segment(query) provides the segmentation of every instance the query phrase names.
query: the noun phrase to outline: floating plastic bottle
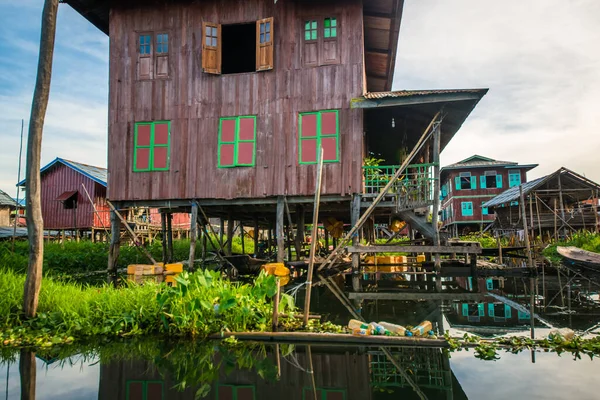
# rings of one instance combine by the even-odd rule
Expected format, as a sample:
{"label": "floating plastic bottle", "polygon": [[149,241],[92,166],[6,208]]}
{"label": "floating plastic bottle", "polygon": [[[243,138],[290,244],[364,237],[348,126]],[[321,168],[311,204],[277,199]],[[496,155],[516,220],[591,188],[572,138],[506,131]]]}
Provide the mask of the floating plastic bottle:
{"label": "floating plastic bottle", "polygon": [[432,330],[432,323],[429,321],[425,320],[411,330],[412,334],[415,336],[423,336],[428,332]]}
{"label": "floating plastic bottle", "polygon": [[371,335],[372,331],[368,328],[354,328],[352,332],[353,335],[361,336],[362,335]]}
{"label": "floating plastic bottle", "polygon": [[553,329],[549,334],[550,338],[558,336],[563,338],[565,340],[572,340],[575,334],[575,332],[569,328],[562,328],[560,329]]}
{"label": "floating plastic bottle", "polygon": [[375,322],[371,322],[370,324],[369,322],[369,327],[375,336],[376,335],[386,335],[386,332],[389,332],[385,327]]}
{"label": "floating plastic bottle", "polygon": [[362,321],[354,319],[351,319],[348,323],[348,328],[353,331],[356,329],[368,329],[369,327],[369,325]]}
{"label": "floating plastic bottle", "polygon": [[377,323],[381,326],[382,326],[389,331],[394,334],[405,336],[406,334],[406,328],[400,325],[389,323],[384,321]]}

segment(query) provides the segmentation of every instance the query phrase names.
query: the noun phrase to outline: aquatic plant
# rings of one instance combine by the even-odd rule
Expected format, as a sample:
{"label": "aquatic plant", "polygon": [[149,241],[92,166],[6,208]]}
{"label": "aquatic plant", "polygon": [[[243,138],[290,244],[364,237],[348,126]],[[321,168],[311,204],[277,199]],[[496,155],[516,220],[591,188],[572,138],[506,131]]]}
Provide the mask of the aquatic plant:
{"label": "aquatic plant", "polygon": [[552,262],[558,264],[562,262],[562,257],[558,254],[557,249],[558,246],[573,246],[581,248],[581,249],[593,252],[600,253],[600,234],[595,233],[588,231],[580,231],[574,233],[565,239],[551,244],[543,250],[542,254]]}

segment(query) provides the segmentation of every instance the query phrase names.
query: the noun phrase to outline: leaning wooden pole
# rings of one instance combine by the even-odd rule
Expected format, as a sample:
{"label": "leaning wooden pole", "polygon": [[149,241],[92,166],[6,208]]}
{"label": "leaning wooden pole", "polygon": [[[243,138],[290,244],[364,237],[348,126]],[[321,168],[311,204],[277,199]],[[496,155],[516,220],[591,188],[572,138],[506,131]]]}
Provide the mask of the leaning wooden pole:
{"label": "leaning wooden pole", "polygon": [[318,269],[319,271],[329,266],[335,259],[342,248],[346,246],[354,235],[364,224],[368,220],[372,213],[378,205],[404,172],[412,160],[431,136],[433,132],[432,128],[439,119],[441,112],[437,112],[427,127],[419,140],[411,152],[406,158],[394,175],[380,192],[380,193],[373,201],[373,202],[357,222],[340,242]]}
{"label": "leaning wooden pole", "polygon": [[191,210],[190,233],[190,244],[189,261],[188,266],[191,271],[195,270],[194,269],[194,264],[196,247],[197,237],[197,230],[198,208],[196,204],[192,202]]}
{"label": "leaning wooden pole", "polygon": [[311,244],[309,258],[309,264],[306,285],[306,292],[304,308],[304,315],[303,322],[305,326],[308,324],[309,316],[312,282],[314,266],[314,262],[317,244],[317,233],[319,208],[321,189],[323,166],[323,150],[321,147],[318,154],[318,164],[316,174],[316,180],[315,197],[313,211],[313,217],[311,235]]}
{"label": "leaning wooden pole", "polygon": [[[534,269],[534,266],[532,256],[527,223],[527,219],[525,201],[525,197],[523,191],[523,187],[522,183],[519,187],[520,195],[520,201],[521,215],[523,223],[524,236],[525,240],[527,254],[528,258],[529,268]],[[530,312],[531,334],[531,338],[535,337],[534,330],[534,278],[530,278]]]}
{"label": "leaning wooden pole", "polygon": [[58,6],[58,0],[45,0],[42,15],[42,20],[39,56],[36,83],[33,97],[29,127],[26,164],[26,218],[28,230],[29,248],[29,260],[24,289],[23,311],[28,319],[36,316],[42,277],[43,259],[43,221],[41,209],[41,181],[40,177],[41,149],[44,122],[49,96],[50,88]]}
{"label": "leaning wooden pole", "polygon": [[23,142],[24,124],[24,120],[22,120],[20,138],[19,157],[18,162],[17,190],[16,188],[15,216],[14,221],[12,241],[11,250],[14,254],[14,249],[17,229],[19,217],[19,205],[20,207],[19,201],[20,187],[18,184],[21,180],[22,153]]}

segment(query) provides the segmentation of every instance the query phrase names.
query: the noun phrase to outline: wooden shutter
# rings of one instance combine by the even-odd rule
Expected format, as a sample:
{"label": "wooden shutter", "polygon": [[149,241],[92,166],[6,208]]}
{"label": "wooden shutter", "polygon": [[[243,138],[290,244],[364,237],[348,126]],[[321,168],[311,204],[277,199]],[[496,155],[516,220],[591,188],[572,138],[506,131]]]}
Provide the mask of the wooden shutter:
{"label": "wooden shutter", "polygon": [[152,79],[154,75],[153,54],[154,53],[153,36],[151,33],[141,33],[137,35],[138,71],[138,79]]}
{"label": "wooden shutter", "polygon": [[299,120],[299,130],[300,164],[311,163],[317,163],[317,147],[318,143],[317,122],[318,118],[316,113],[307,113],[305,114],[301,114]]}
{"label": "wooden shutter", "polygon": [[486,177],[485,175],[481,175],[480,178],[480,186],[482,189],[486,188]]}
{"label": "wooden shutter", "polygon": [[320,113],[320,143],[323,150],[323,158],[324,162],[331,161],[338,161],[338,150],[339,146],[338,141],[339,126],[338,121],[338,111],[324,111]]}
{"label": "wooden shutter", "polygon": [[498,188],[502,188],[502,175],[496,175],[496,187]]}
{"label": "wooden shutter", "polygon": [[235,148],[237,124],[235,116],[228,118],[223,118],[220,120],[219,133],[219,144],[218,157],[219,167],[231,167],[235,166]]}
{"label": "wooden shutter", "polygon": [[461,179],[458,175],[456,178],[455,176],[455,189],[457,190],[461,190]]}
{"label": "wooden shutter", "polygon": [[274,62],[273,59],[273,18],[260,19],[256,23],[256,71],[270,70],[273,69]]}
{"label": "wooden shutter", "polygon": [[471,179],[471,189],[473,190],[477,189],[477,185],[476,182],[477,180],[475,176],[471,176],[470,181]]}
{"label": "wooden shutter", "polygon": [[484,304],[482,303],[480,303],[477,305],[478,309],[478,313],[479,317],[484,317],[485,315]]}
{"label": "wooden shutter", "polygon": [[339,34],[338,17],[328,17],[323,20],[323,29],[321,49],[321,61],[323,65],[330,64],[336,64],[340,62],[340,55],[338,38]]}
{"label": "wooden shutter", "polygon": [[236,154],[236,158],[235,162],[237,166],[255,166],[255,152],[256,130],[256,117],[252,116],[247,117],[239,117],[237,123]]}
{"label": "wooden shutter", "polygon": [[137,172],[148,171],[150,170],[151,134],[152,129],[151,124],[136,124],[135,128],[134,161],[133,170]]}
{"label": "wooden shutter", "polygon": [[504,307],[504,316],[506,319],[510,319],[512,316],[512,312],[510,306],[509,306],[505,304]]}
{"label": "wooden shutter", "polygon": [[169,157],[170,135],[170,126],[169,122],[156,122],[154,125],[153,146],[152,165],[152,170],[169,170]]}
{"label": "wooden shutter", "polygon": [[207,22],[203,22],[202,29],[202,68],[204,73],[221,74],[221,25]]}

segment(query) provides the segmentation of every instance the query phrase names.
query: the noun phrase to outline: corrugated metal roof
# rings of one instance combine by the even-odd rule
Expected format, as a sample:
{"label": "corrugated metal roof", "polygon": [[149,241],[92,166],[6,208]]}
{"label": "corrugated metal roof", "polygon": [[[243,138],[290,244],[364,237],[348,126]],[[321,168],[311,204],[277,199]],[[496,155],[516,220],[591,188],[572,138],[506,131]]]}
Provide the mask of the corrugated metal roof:
{"label": "corrugated metal roof", "polygon": [[[483,204],[482,207],[492,207],[507,203],[514,201],[518,201],[520,196],[520,191],[519,186],[515,186],[510,188],[488,201]],[[533,189],[546,180],[551,175],[548,175],[522,184],[523,188],[523,193],[526,194]]]}
{"label": "corrugated metal roof", "polygon": [[362,96],[366,99],[377,99],[388,98],[401,97],[422,96],[433,95],[446,94],[469,93],[476,93],[487,92],[487,89],[444,89],[440,90],[401,90],[397,91],[377,92],[369,92]]}
{"label": "corrugated metal roof", "polygon": [[7,206],[16,207],[17,204],[16,204],[15,200],[11,198],[8,194],[1,190],[0,191],[0,206]]}
{"label": "corrugated metal roof", "polygon": [[[40,175],[51,168],[58,163],[65,165],[80,173],[96,182],[105,187],[107,187],[107,169],[101,167],[93,166],[77,162],[60,158],[57,158],[45,166],[40,170]],[[16,185],[18,186],[23,186],[27,180],[23,180]]]}

